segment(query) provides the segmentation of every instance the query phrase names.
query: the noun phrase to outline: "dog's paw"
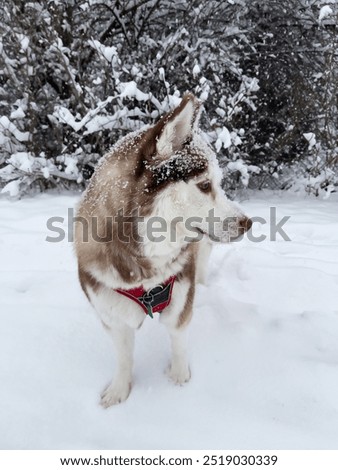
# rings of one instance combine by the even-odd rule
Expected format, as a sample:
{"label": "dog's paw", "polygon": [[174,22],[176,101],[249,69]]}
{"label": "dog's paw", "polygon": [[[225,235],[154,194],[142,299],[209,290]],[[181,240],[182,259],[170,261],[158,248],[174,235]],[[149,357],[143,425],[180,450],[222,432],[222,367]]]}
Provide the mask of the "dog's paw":
{"label": "dog's paw", "polygon": [[170,380],[177,385],[182,385],[190,380],[191,376],[191,372],[190,369],[188,365],[179,367],[175,367],[171,365],[167,368],[166,373]]}
{"label": "dog's paw", "polygon": [[117,383],[112,383],[102,392],[101,397],[100,405],[104,408],[109,408],[109,407],[120,403],[126,400],[130,394],[131,388],[131,383],[125,383],[121,384]]}

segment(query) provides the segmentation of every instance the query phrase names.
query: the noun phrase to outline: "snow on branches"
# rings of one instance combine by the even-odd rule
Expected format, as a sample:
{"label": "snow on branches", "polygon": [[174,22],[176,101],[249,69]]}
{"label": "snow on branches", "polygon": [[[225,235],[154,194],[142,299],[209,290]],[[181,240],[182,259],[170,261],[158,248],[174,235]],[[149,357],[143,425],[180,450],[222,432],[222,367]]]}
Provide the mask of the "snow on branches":
{"label": "snow on branches", "polygon": [[337,39],[337,3],[330,0],[299,1],[237,0],[226,2],[199,0],[172,2],[165,0],[121,0],[65,2],[46,0],[37,3],[9,0],[0,4],[0,191],[17,197],[35,187],[43,190],[53,187],[81,187],[101,156],[122,136],[152,123],[161,115],[177,104],[185,91],[191,91],[204,102],[205,112],[202,117],[202,126],[209,142],[216,150],[225,173],[225,189],[235,190],[241,187],[292,187],[296,180],[308,179],[309,184],[320,175],[331,175],[320,179],[321,189],[336,187],[338,178],[334,176],[337,166],[337,109],[336,98],[338,90]]}

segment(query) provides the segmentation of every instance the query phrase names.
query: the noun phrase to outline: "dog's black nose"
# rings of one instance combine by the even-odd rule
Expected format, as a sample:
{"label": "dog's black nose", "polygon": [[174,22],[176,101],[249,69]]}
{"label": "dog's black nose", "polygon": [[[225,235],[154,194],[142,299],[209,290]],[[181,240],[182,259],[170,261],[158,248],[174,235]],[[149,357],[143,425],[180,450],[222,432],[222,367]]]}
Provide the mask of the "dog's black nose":
{"label": "dog's black nose", "polygon": [[251,219],[247,217],[243,217],[243,218],[239,220],[238,225],[241,232],[242,233],[244,233],[248,231],[252,227],[252,223]]}

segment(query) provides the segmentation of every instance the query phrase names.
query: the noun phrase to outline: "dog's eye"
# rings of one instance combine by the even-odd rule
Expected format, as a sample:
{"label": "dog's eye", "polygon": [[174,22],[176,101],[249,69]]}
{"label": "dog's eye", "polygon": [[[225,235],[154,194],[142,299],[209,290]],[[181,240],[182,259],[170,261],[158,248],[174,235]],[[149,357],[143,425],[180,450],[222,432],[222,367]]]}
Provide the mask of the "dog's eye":
{"label": "dog's eye", "polygon": [[198,188],[203,192],[207,193],[211,191],[212,187],[211,183],[208,179],[197,184]]}

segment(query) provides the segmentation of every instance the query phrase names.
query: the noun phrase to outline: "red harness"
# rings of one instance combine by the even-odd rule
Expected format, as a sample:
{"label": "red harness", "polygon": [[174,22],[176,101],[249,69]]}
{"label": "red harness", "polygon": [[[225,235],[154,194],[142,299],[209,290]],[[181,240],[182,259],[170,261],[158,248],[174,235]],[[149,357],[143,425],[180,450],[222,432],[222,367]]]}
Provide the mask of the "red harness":
{"label": "red harness", "polygon": [[136,302],[144,311],[148,315],[153,319],[153,313],[157,312],[161,312],[171,303],[172,290],[177,276],[172,276],[163,283],[156,286],[152,288],[147,291],[142,286],[134,288],[128,290],[124,289],[115,289],[115,291],[123,295]]}

